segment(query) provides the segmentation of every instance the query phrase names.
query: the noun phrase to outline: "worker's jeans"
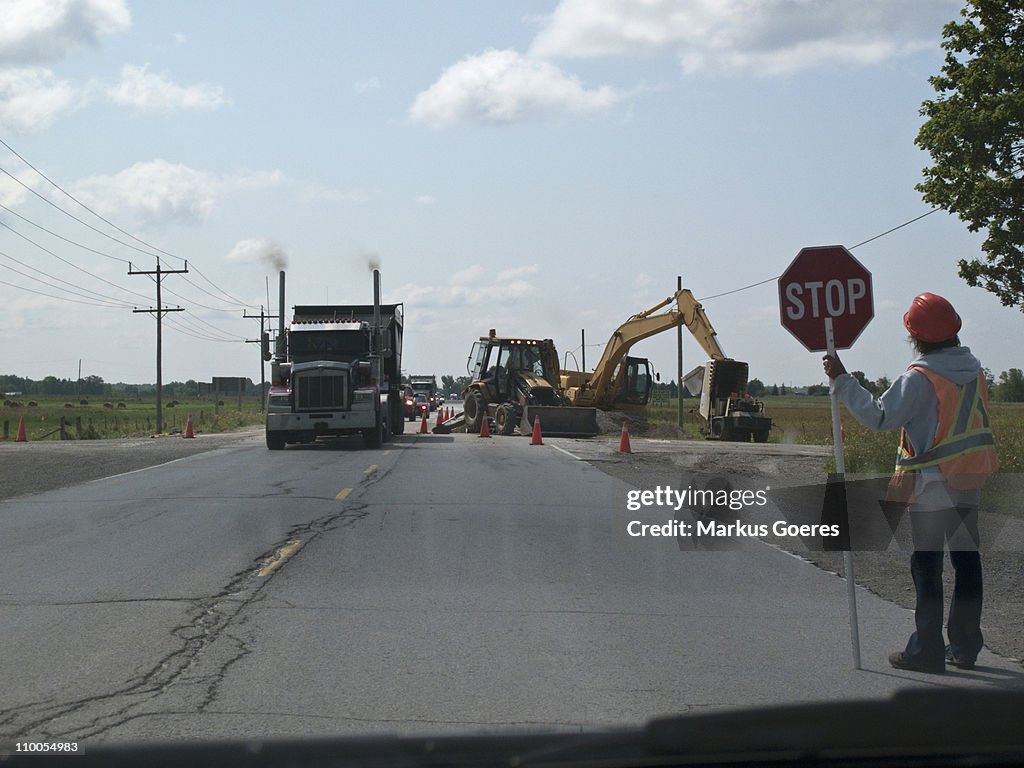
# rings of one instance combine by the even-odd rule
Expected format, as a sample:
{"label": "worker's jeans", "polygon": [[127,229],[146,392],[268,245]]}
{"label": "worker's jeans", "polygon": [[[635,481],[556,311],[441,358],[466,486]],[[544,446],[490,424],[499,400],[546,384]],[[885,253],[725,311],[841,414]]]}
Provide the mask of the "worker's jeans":
{"label": "worker's jeans", "polygon": [[911,512],[915,549],[911,559],[911,571],[916,590],[915,630],[904,652],[925,666],[941,667],[946,657],[942,631],[944,602],[942,576],[945,544],[948,540],[950,558],[955,572],[953,594],[948,618],[947,633],[952,653],[969,661],[975,660],[983,645],[980,623],[983,595],[982,567],[978,545],[976,509],[969,512],[953,510],[939,512]]}

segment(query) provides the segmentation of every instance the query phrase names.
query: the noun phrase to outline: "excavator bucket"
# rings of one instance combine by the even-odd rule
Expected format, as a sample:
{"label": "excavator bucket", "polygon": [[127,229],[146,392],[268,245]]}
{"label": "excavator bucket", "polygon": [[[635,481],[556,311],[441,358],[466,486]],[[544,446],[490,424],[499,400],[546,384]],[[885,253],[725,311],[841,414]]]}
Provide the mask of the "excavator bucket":
{"label": "excavator bucket", "polygon": [[566,406],[525,406],[520,431],[525,435],[531,434],[534,417],[539,415],[543,436],[588,437],[601,433],[597,422],[597,408]]}

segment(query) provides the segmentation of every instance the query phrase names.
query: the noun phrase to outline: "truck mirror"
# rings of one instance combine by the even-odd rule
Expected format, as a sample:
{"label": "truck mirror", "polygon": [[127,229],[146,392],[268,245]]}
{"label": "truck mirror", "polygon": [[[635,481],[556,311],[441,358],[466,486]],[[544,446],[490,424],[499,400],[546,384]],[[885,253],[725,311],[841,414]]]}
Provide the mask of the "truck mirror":
{"label": "truck mirror", "polygon": [[264,331],[261,336],[261,353],[264,361],[270,361],[272,358],[270,350],[270,344],[269,333]]}

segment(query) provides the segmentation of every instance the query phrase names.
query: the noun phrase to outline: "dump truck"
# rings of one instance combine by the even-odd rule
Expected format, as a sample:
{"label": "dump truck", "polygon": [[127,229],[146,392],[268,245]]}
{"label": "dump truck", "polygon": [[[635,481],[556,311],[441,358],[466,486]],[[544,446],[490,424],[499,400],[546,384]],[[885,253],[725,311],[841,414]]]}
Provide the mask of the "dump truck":
{"label": "dump truck", "polygon": [[599,433],[595,408],[572,407],[560,386],[557,349],[551,339],[533,339],[514,337],[499,337],[492,328],[487,335],[474,343],[466,367],[473,380],[461,393],[464,404],[463,415],[467,432],[479,432],[483,418],[493,419],[494,432],[510,436],[518,428],[523,435],[531,434],[534,418],[539,417],[543,434],[553,436],[592,436]]}
{"label": "dump truck", "polygon": [[767,441],[772,420],[764,414],[763,404],[746,395],[748,364],[728,358],[721,347],[715,331],[702,306],[688,289],[681,289],[654,306],[629,318],[613,332],[594,370],[589,372],[566,370],[560,371],[560,383],[569,401],[576,406],[631,412],[642,411],[648,403],[653,382],[649,361],[645,358],[627,356],[627,352],[636,343],[669,329],[685,325],[711,360],[684,377],[691,395],[701,394],[699,413],[704,422],[701,431],[706,437],[730,441]]}
{"label": "dump truck", "polygon": [[427,397],[431,411],[436,410],[438,406],[436,375],[410,375],[407,382],[415,394],[423,394]]}
{"label": "dump truck", "polygon": [[380,304],[380,271],[373,270],[374,303],[370,305],[302,305],[293,307],[290,325],[284,328],[284,272],[281,273],[280,320],[276,351],[272,361],[272,385],[269,393],[266,421],[266,443],[269,450],[281,450],[288,444],[312,442],[320,437],[360,434],[366,447],[376,448],[389,438],[404,431],[403,388],[400,377],[403,324],[403,304]]}

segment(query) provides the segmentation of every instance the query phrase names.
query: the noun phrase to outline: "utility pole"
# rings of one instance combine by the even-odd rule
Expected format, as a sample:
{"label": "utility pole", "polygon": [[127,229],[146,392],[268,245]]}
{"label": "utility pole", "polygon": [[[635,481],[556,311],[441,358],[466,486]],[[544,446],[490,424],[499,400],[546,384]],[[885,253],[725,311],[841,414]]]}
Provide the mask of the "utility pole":
{"label": "utility pole", "polygon": [[170,312],[179,312],[185,310],[179,306],[175,308],[164,308],[162,304],[161,284],[163,277],[168,274],[187,274],[187,260],[183,269],[179,270],[165,269],[161,267],[158,257],[155,271],[134,271],[130,262],[128,275],[155,275],[156,291],[156,308],[142,309],[134,308],[132,313],[146,313],[155,314],[157,321],[156,361],[157,369],[156,394],[156,428],[158,434],[163,432],[162,399],[162,320],[164,315]]}
{"label": "utility pole", "polygon": [[[684,425],[684,410],[682,377],[683,373],[683,325],[677,326],[677,375],[676,379],[677,387],[677,423],[679,428],[682,429]],[[677,276],[677,291],[682,290],[682,280],[681,276]]]}
{"label": "utility pole", "polygon": [[264,340],[267,335],[265,327],[265,320],[272,319],[276,319],[278,315],[265,314],[263,305],[260,305],[260,315],[254,315],[247,314],[243,311],[243,318],[260,319],[260,335],[259,339],[253,340],[247,339],[245,343],[260,343],[261,375],[260,400],[260,411],[264,411],[266,398],[265,393],[266,386],[265,373],[265,362],[267,361],[269,353],[269,341],[264,344]]}

